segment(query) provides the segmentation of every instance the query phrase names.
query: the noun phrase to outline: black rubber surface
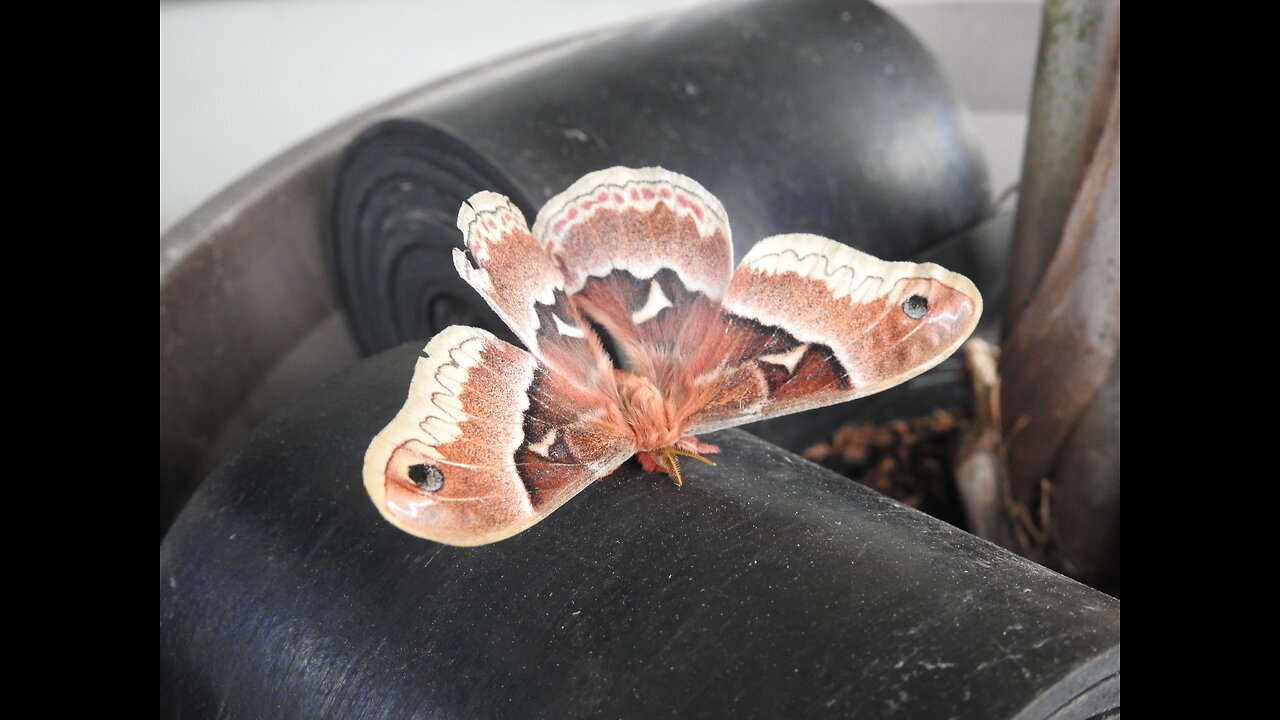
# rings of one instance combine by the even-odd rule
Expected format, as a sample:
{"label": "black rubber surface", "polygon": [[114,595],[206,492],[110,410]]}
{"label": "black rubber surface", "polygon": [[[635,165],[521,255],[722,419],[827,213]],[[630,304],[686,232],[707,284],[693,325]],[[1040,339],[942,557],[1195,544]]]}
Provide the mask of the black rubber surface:
{"label": "black rubber surface", "polygon": [[1119,708],[1119,602],[855,484],[738,430],[709,436],[723,448],[716,467],[693,467],[682,489],[630,462],[530,530],[502,543],[469,550],[440,546],[405,535],[381,520],[360,485],[365,445],[401,405],[419,348],[411,344],[366,361],[278,413],[200,487],[160,546],[161,717],[322,717],[559,718],[748,717],[1079,718]]}

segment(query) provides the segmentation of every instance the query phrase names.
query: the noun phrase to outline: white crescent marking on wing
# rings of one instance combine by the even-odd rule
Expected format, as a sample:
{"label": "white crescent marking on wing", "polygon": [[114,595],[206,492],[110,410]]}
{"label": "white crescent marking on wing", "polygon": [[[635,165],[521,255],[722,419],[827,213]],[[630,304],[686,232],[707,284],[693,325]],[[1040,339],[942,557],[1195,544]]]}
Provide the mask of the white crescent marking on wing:
{"label": "white crescent marking on wing", "polygon": [[650,282],[648,297],[643,307],[632,314],[632,322],[639,325],[657,316],[662,310],[674,306],[663,292],[657,280],[653,278]]}

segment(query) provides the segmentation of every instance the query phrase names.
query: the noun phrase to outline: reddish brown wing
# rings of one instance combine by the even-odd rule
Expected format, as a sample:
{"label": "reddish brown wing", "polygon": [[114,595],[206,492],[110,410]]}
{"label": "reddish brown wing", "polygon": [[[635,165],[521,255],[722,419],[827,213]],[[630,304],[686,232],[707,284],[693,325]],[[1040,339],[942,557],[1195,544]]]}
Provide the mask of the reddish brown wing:
{"label": "reddish brown wing", "polygon": [[634,169],[618,167],[588,174],[545,205],[534,223],[533,232],[559,262],[571,302],[608,331],[633,371],[650,378],[669,392],[679,393],[678,384],[700,369],[690,366],[690,350],[697,347],[715,325],[731,273],[732,251],[729,228],[723,207],[710,193],[690,178],[659,168]]}
{"label": "reddish brown wing", "polygon": [[507,538],[533,525],[597,478],[610,471],[635,452],[634,442],[608,397],[571,382],[524,351],[475,328],[452,326],[431,339],[417,365],[404,407],[368,447],[364,465],[364,484],[379,511],[393,524],[416,536],[455,545],[479,545]]}
{"label": "reddish brown wing", "polygon": [[460,249],[454,252],[455,266],[462,278],[472,285],[538,359],[584,387],[606,390],[612,386],[611,365],[594,332],[567,297],[563,276],[553,257],[529,231],[523,214],[504,196],[489,191],[474,194],[461,208],[457,223],[475,266]]}
{"label": "reddish brown wing", "polygon": [[742,259],[725,298],[718,333],[702,345],[692,365],[701,366],[719,357],[719,368],[701,377],[687,424],[691,433],[699,433],[858,398],[897,385],[933,367],[953,353],[975,328],[982,310],[982,298],[971,281],[936,265],[883,261],[826,238],[810,235],[783,235],[762,240]]}

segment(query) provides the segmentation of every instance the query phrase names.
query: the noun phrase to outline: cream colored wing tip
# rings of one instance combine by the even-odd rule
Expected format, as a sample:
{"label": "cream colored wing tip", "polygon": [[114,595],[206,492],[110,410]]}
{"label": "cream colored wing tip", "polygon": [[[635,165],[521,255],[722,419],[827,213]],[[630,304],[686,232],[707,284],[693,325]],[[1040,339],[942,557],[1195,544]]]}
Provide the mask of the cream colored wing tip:
{"label": "cream colored wing tip", "polygon": [[460,206],[457,218],[457,228],[466,235],[468,226],[478,215],[503,209],[508,209],[523,222],[525,220],[523,214],[508,197],[492,191],[481,191],[474,194]]}
{"label": "cream colored wing tip", "polygon": [[478,271],[478,267],[474,265],[465,251],[460,248],[453,248],[452,255],[454,266],[459,275],[465,280],[470,280],[470,274]]}

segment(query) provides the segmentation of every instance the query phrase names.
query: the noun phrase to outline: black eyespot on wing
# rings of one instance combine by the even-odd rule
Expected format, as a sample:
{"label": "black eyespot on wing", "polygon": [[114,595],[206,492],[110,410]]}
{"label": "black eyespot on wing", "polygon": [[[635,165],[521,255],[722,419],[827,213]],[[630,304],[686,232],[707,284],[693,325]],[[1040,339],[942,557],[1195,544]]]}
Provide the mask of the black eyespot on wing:
{"label": "black eyespot on wing", "polygon": [[418,487],[424,490],[434,492],[440,490],[444,484],[444,477],[440,470],[436,467],[424,464],[416,464],[408,468],[408,476],[413,483]]}
{"label": "black eyespot on wing", "polygon": [[913,319],[920,319],[925,315],[928,309],[928,301],[925,297],[918,295],[912,295],[902,303],[902,309],[907,316]]}

